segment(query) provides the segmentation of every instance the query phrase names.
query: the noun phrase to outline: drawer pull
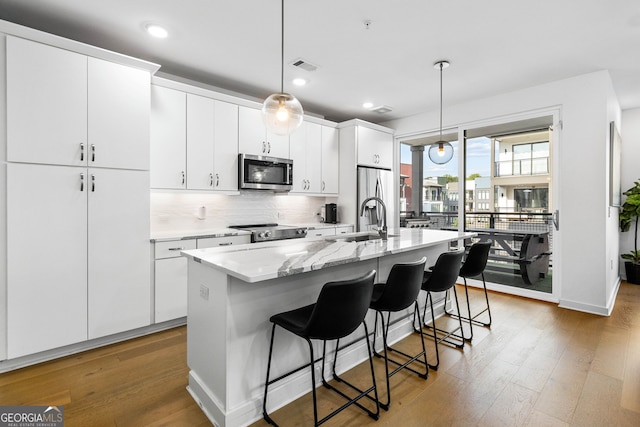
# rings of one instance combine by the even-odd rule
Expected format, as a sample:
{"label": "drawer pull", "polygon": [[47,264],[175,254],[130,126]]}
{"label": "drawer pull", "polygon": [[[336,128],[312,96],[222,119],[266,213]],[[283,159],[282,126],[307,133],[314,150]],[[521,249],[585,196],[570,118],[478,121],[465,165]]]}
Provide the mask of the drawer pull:
{"label": "drawer pull", "polygon": [[183,247],[176,247],[172,248],[168,248],[169,251],[180,251],[186,249]]}
{"label": "drawer pull", "polygon": [[228,246],[233,244],[233,242],[222,242],[224,243],[219,243],[219,246]]}

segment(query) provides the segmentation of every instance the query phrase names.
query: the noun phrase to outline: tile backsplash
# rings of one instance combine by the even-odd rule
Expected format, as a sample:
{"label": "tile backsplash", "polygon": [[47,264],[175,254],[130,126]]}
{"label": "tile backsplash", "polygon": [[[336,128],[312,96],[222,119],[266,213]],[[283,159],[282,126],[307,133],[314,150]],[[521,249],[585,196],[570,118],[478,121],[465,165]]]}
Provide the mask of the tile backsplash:
{"label": "tile backsplash", "polygon": [[320,207],[327,203],[335,200],[322,197],[314,197],[258,191],[242,191],[240,195],[224,195],[204,193],[187,193],[152,191],[150,200],[151,212],[151,233],[191,230],[206,230],[214,228],[221,228],[237,224],[255,224],[268,223],[291,224],[305,224],[319,222]]}

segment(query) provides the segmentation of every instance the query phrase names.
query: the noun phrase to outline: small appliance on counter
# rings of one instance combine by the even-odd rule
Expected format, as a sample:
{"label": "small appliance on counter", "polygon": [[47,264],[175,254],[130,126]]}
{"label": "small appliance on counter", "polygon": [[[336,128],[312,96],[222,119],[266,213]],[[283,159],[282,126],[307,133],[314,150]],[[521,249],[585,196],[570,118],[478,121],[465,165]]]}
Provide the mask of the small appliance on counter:
{"label": "small appliance on counter", "polygon": [[325,204],[324,222],[326,223],[330,223],[334,224],[338,223],[337,212],[337,205],[334,203],[327,203],[329,204]]}

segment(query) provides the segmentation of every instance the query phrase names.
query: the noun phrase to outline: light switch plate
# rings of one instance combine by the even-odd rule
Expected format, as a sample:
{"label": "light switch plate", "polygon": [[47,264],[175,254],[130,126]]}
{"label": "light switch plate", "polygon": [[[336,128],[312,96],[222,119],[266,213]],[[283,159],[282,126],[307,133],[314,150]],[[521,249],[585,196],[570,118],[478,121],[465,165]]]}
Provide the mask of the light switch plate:
{"label": "light switch plate", "polygon": [[209,298],[209,288],[203,285],[201,285],[200,288],[200,297],[205,300],[208,300]]}

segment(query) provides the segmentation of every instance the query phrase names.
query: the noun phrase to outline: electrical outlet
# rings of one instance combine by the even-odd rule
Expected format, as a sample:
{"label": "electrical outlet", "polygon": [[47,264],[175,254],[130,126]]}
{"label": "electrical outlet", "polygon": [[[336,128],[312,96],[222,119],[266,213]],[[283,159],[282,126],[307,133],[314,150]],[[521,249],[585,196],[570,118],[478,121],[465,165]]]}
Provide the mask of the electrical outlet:
{"label": "electrical outlet", "polygon": [[201,285],[200,288],[200,297],[205,300],[208,300],[209,298],[209,288],[203,285]]}

